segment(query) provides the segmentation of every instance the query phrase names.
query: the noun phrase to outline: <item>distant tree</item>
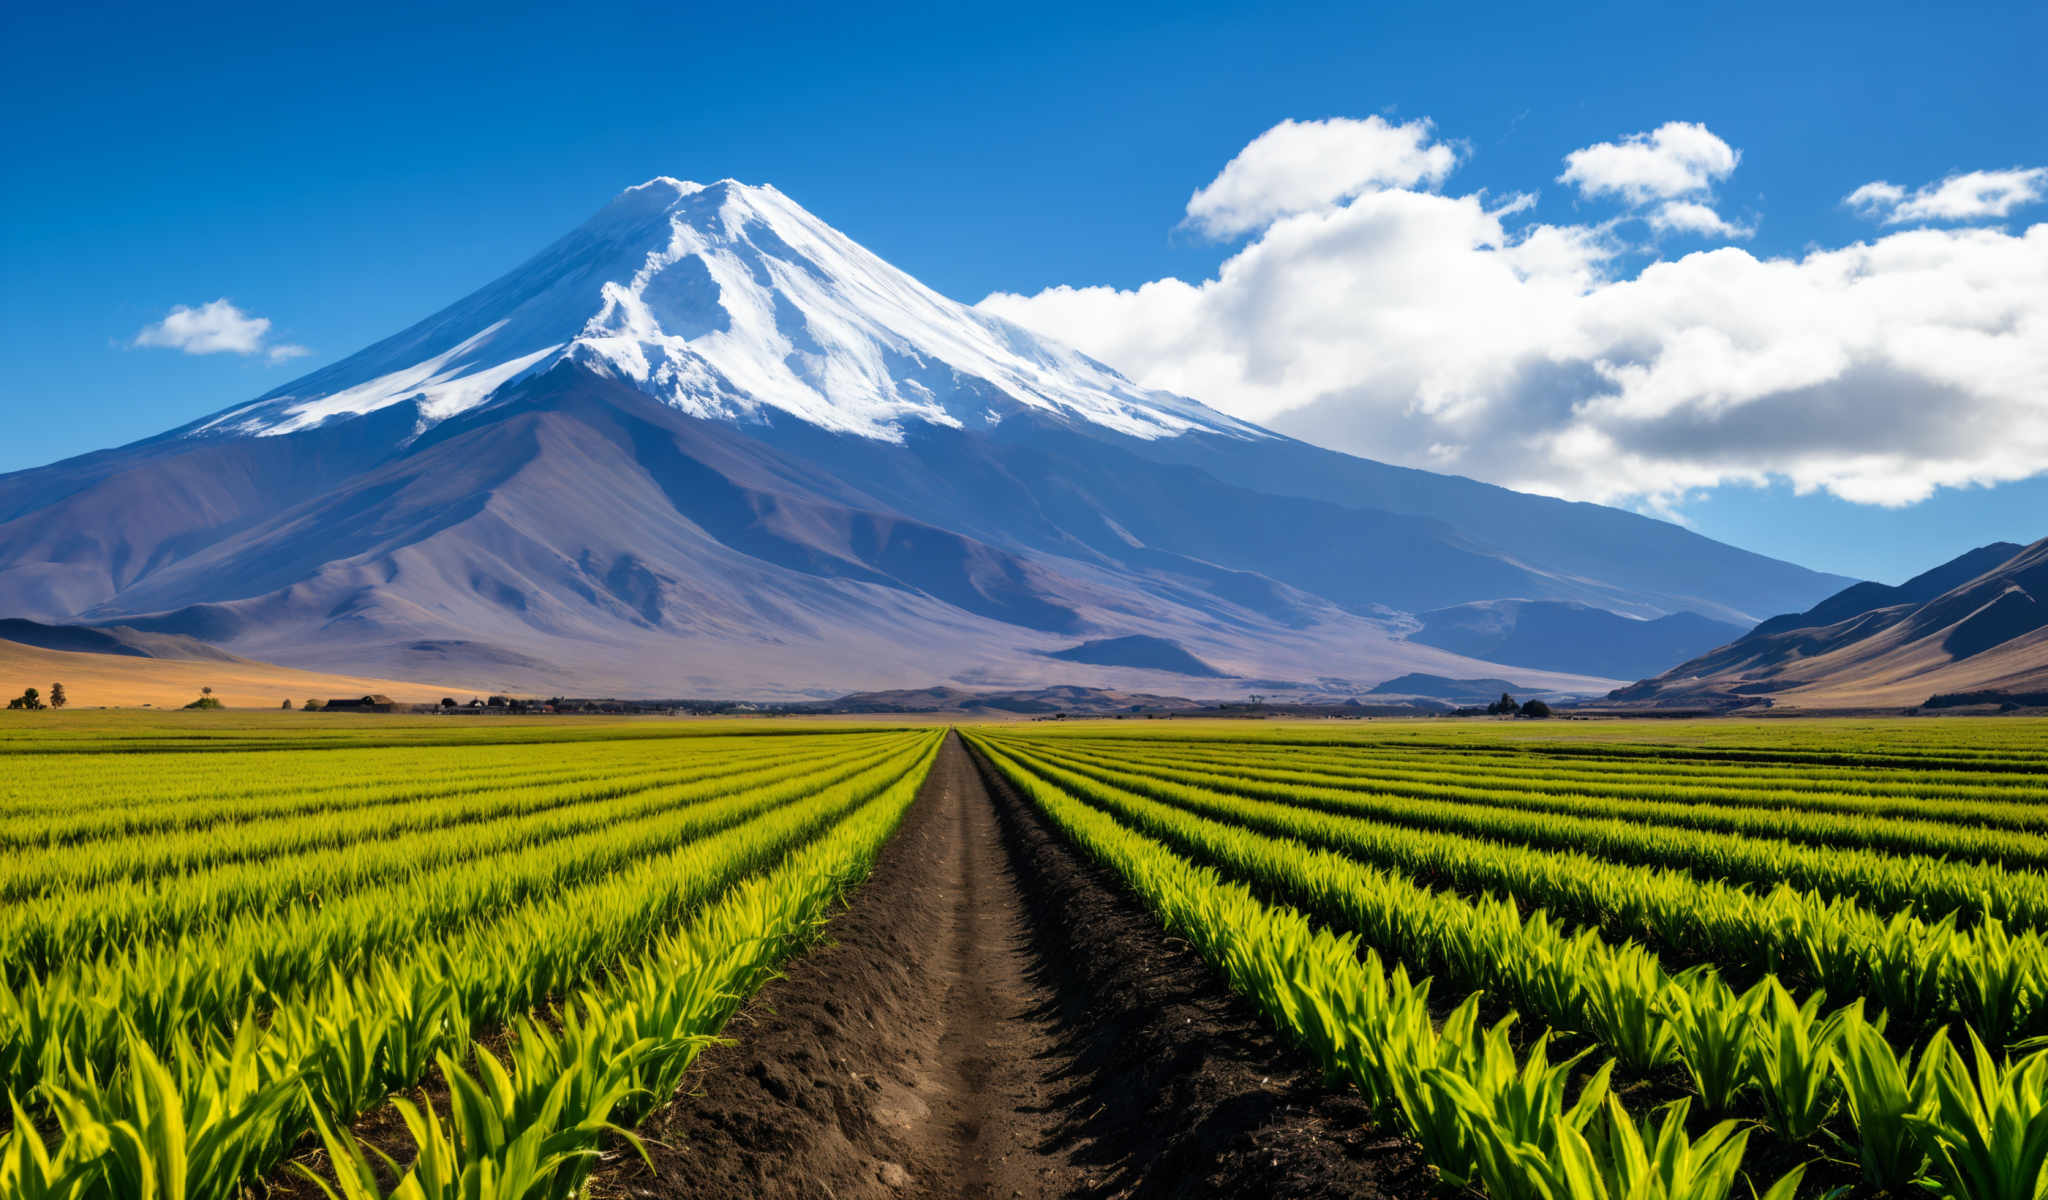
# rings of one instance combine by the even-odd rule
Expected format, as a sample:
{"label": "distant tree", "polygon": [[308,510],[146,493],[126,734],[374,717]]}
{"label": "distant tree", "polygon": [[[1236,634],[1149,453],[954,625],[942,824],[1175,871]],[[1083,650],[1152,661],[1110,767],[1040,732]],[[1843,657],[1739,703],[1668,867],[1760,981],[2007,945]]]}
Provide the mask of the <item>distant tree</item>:
{"label": "distant tree", "polygon": [[17,701],[19,708],[26,710],[42,710],[45,706],[39,690],[33,687],[27,687]]}
{"label": "distant tree", "polygon": [[282,701],[281,708],[283,710],[290,710],[294,707],[292,703],[288,698]]}
{"label": "distant tree", "polygon": [[[201,697],[186,705],[185,709],[216,710],[223,707],[222,702],[208,694]],[[205,690],[210,692],[210,688]]]}
{"label": "distant tree", "polygon": [[439,702],[442,709],[452,709],[457,707],[457,703],[453,698],[445,697]]}
{"label": "distant tree", "polygon": [[52,709],[61,709],[67,704],[68,698],[63,685],[59,682],[52,685],[48,703]]}
{"label": "distant tree", "polygon": [[1512,715],[1519,711],[1519,706],[1511,695],[1504,692],[1499,699],[1488,707],[1487,712],[1498,715]]}
{"label": "distant tree", "polygon": [[1520,710],[1520,715],[1527,718],[1544,719],[1552,716],[1552,711],[1546,702],[1535,699],[1522,703]]}
{"label": "distant tree", "polygon": [[203,696],[212,696],[213,689],[209,686],[203,686],[201,690]]}
{"label": "distant tree", "polygon": [[319,711],[323,706],[322,702],[316,699],[309,698],[303,702],[302,710],[310,712],[315,711]]}

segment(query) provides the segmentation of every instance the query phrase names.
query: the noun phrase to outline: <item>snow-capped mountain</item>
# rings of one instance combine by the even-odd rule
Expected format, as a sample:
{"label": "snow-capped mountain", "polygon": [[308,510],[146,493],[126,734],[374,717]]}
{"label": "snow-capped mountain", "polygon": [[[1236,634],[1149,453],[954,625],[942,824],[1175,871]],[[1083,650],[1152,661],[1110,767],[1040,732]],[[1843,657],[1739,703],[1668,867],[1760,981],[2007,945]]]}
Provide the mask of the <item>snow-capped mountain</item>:
{"label": "snow-capped mountain", "polygon": [[[1407,639],[1416,613],[1494,600],[1566,601],[1638,618],[1689,611],[1736,623],[1807,606],[1846,582],[1719,544],[1660,521],[1331,453],[1228,418],[1192,400],[1140,388],[1086,356],[932,292],[769,187],[658,180],[634,187],[523,266],[411,328],[250,402],[134,445],[0,477],[0,616],[178,632],[284,664],[534,691],[774,696],[902,686],[1076,683],[1175,691],[1159,662],[1194,661],[1250,684],[1203,679],[1205,694],[1283,681],[1342,695],[1407,672],[1604,688],[1562,672],[1483,662]],[[1152,647],[1145,659],[1103,661],[1102,645]]]}
{"label": "snow-capped mountain", "polygon": [[481,291],[385,341],[196,426],[191,433],[271,436],[412,402],[422,429],[481,405],[501,386],[569,360],[630,384],[694,417],[747,420],[772,409],[833,432],[900,443],[908,426],[989,427],[1025,408],[1065,414],[1133,437],[1159,438],[1196,430],[1266,436],[1183,397],[1144,389],[1083,355],[937,294],[820,221],[770,186],[747,186],[731,180],[705,185],[661,177],[629,189],[578,229]]}

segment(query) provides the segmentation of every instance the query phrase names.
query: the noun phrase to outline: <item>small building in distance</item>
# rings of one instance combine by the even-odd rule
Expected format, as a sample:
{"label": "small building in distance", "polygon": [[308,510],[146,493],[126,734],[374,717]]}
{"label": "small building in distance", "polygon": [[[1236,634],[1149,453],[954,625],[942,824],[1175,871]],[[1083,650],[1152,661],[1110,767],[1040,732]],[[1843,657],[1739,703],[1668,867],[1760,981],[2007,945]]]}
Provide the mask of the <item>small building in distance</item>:
{"label": "small building in distance", "polygon": [[380,694],[374,694],[353,698],[331,699],[326,702],[320,711],[331,712],[360,712],[391,713],[397,711],[397,704],[390,697]]}

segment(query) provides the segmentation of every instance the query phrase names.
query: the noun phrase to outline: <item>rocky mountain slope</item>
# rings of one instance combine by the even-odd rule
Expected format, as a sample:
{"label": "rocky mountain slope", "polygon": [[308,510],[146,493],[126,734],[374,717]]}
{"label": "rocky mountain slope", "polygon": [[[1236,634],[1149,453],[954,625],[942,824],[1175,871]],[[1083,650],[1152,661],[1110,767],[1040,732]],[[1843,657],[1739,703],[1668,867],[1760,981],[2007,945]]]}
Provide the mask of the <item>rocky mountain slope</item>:
{"label": "rocky mountain slope", "polygon": [[[404,332],[271,392],[159,437],[0,478],[0,616],[188,634],[240,654],[298,666],[540,691],[792,698],[941,681],[993,688],[1065,683],[1164,691],[1172,671],[1047,657],[1082,642],[1162,638],[1222,674],[1346,693],[1412,670],[1465,678],[1496,673],[1466,655],[1406,640],[1413,612],[1505,599],[1569,602],[1647,619],[1687,611],[1736,622],[1810,604],[1846,581],[1735,549],[1648,518],[1370,462],[1302,444],[1131,382],[1080,354],[927,290],[770,188],[655,180],[631,190],[527,264]],[[1591,659],[1564,661],[1530,683],[1579,690],[1609,686]]]}
{"label": "rocky mountain slope", "polygon": [[1978,548],[1895,587],[1864,582],[1842,591],[1804,612],[1771,618],[1743,638],[1613,694],[1615,700],[1642,704],[1728,706],[1765,700],[1784,707],[1914,706],[1937,694],[1986,691],[2028,693],[2048,690],[2048,539],[2023,547],[2006,542]]}

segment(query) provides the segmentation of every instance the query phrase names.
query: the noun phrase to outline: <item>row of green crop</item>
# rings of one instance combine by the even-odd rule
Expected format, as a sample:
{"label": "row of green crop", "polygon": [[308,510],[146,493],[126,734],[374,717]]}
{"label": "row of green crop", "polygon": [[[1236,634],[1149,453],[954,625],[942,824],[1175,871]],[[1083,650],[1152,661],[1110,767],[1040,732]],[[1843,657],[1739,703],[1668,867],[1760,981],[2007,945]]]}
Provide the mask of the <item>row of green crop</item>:
{"label": "row of green crop", "polygon": [[1131,760],[1149,758],[1233,772],[1308,774],[1321,782],[1342,785],[1376,782],[1498,788],[1539,795],[1564,795],[1757,809],[1810,810],[1861,817],[1959,821],[2012,830],[2048,829],[2048,783],[2029,781],[1997,787],[1939,787],[1920,780],[1877,782],[1842,771],[1832,777],[1765,767],[1711,775],[1692,770],[1650,771],[1626,762],[1612,766],[1581,760],[1567,763],[1523,757],[1443,753],[1363,753],[1356,747],[1289,750],[1257,744],[1161,744],[1115,739],[1090,739],[1073,745]]}
{"label": "row of green crop", "polygon": [[[787,752],[787,747],[733,739],[702,739],[682,753],[674,743],[649,744],[607,757],[602,746],[573,748],[554,756],[465,753],[460,763],[439,761],[400,771],[380,770],[357,777],[334,755],[266,756],[214,781],[211,786],[171,796],[150,796],[148,787],[121,774],[98,773],[74,783],[43,779],[41,785],[75,797],[65,805],[5,820],[5,843],[29,851],[146,834],[216,831],[242,824],[273,822],[393,805],[502,783],[537,782],[610,772],[689,771],[696,762],[727,758],[764,758]],[[97,794],[124,798],[97,804],[89,802]]]}
{"label": "row of green crop", "polygon": [[[1830,811],[1814,803],[1785,803],[1782,796],[1748,804],[1675,789],[1614,788],[1596,791],[1565,785],[1528,785],[1476,775],[1426,769],[1401,772],[1324,770],[1311,754],[1293,762],[1184,755],[1174,751],[1137,752],[1118,747],[1076,751],[1126,766],[1225,774],[1248,785],[1347,790],[1364,794],[1462,802],[1480,806],[1562,813],[1581,818],[1638,821],[1662,827],[1714,830],[1823,846],[1868,848],[1890,853],[1926,854],[2028,867],[2048,863],[2048,837],[2022,829],[1987,828],[1967,815],[1933,816]],[[2039,815],[2040,804],[2015,804],[2001,807]]]}
{"label": "row of green crop", "polygon": [[[1044,804],[1047,796],[1099,806],[1085,810],[1161,846],[1325,917],[1373,949],[1437,971],[1440,979],[1491,992],[1559,1029],[1591,1035],[1632,1072],[1650,1072],[1673,1062],[1683,1064],[1710,1111],[1728,1113],[1744,1103],[1759,1108],[1774,1131],[1791,1142],[1812,1142],[1841,1110],[1839,1144],[1856,1155],[1872,1188],[1904,1188],[1930,1173],[1956,1197],[2032,1196],[2048,1143],[2048,1051],[2013,1065],[1978,1049],[1972,1061],[1955,1052],[1943,1032],[1916,1053],[1897,1054],[1858,1001],[1822,1017],[1819,995],[1801,1005],[1772,978],[1739,997],[1706,968],[1672,976],[1638,946],[1609,947],[1591,932],[1568,938],[1540,915],[1524,920],[1510,903],[1470,903],[1281,839],[1263,837],[1046,766],[1025,748],[983,741],[982,747],[1006,774]],[[1563,1085],[1541,1061],[1546,1034],[1518,1074],[1511,1063],[1489,1070],[1509,1098],[1489,1098],[1485,1087],[1442,1076],[1431,1081],[1450,1095],[1424,1096],[1389,1090],[1431,1158],[1455,1183],[1481,1179],[1494,1196],[1559,1195],[1539,1180],[1581,1150],[1554,1128],[1548,1142],[1528,1125],[1531,1082],[1554,1127],[1585,1115],[1579,1104],[1565,1110]],[[1471,1036],[1470,999],[1445,1025]],[[1385,1111],[1387,1097],[1353,1077]],[[1329,1058],[1323,1038],[1309,1043]],[[1299,1028],[1298,1005],[1286,1013]]]}
{"label": "row of green crop", "polygon": [[[471,1074],[446,1057],[439,1064],[452,1096],[445,1130],[433,1110],[398,1102],[414,1143],[410,1181],[423,1197],[461,1200],[489,1179],[530,1200],[571,1200],[581,1194],[607,1133],[638,1146],[627,1128],[674,1094],[697,1050],[761,983],[778,960],[811,941],[833,902],[866,875],[915,795],[920,778],[912,775],[822,840],[769,873],[748,881],[686,933],[566,1009],[559,1037],[531,1022],[522,1023],[505,1067]],[[373,1161],[347,1131],[327,1125],[321,1135],[337,1178],[332,1186],[318,1171],[300,1168],[338,1200],[402,1200],[414,1194],[403,1175],[388,1193],[379,1181],[378,1166],[397,1174],[389,1160]],[[557,1166],[542,1165],[530,1145],[567,1148]],[[489,1068],[488,1052],[477,1048],[474,1061]]]}
{"label": "row of green crop", "polygon": [[[1467,998],[1439,1025],[1431,1020],[1428,983],[1414,984],[1404,969],[1385,970],[1377,953],[1361,952],[1355,937],[1317,928],[1293,908],[1264,903],[1242,884],[1230,883],[1023,770],[998,746],[976,742],[1057,829],[1120,876],[1172,933],[1186,939],[1238,991],[1309,1052],[1327,1073],[1354,1085],[1380,1119],[1413,1137],[1436,1172],[1451,1186],[1482,1186],[1495,1197],[1594,1198],[1680,1195],[1696,1200],[1722,1200],[1734,1194],[1749,1133],[1732,1119],[1693,1139],[1683,1110],[1644,1121],[1626,1111],[1609,1088],[1610,1069],[1587,1070],[1582,1057],[1550,1063],[1547,1038],[1518,1053],[1503,1024],[1481,1027],[1476,996]],[[1790,1200],[1803,1173],[1797,1168],[1765,1191],[1766,1200]]]}
{"label": "row of green crop", "polygon": [[1510,897],[1517,904],[1600,926],[1613,941],[1636,936],[1684,959],[1706,959],[1749,981],[1772,973],[1840,995],[1867,996],[1896,1021],[1917,1027],[1973,1019],[1996,1042],[2048,1033],[2048,943],[2037,930],[2009,931],[1994,920],[1961,931],[1951,917],[1929,923],[1904,912],[1886,918],[1852,903],[1782,886],[1763,894],[1680,871],[1657,871],[1619,865],[1576,852],[1545,851],[1245,798],[1228,792],[1077,765],[1036,743],[1004,742],[1079,787],[1110,787],[1376,865],[1415,881]]}
{"label": "row of green crop", "polygon": [[[167,940],[244,967],[238,973],[264,993],[285,989],[322,962],[352,962],[354,957],[603,873],[696,831],[741,819],[755,804],[784,802],[819,780],[827,782],[867,769],[892,751],[885,745],[862,754],[667,787],[611,800],[616,814],[544,814],[500,828],[473,825],[454,832],[458,843],[480,843],[477,855],[440,855],[442,838],[420,838],[433,857],[410,862],[406,841],[379,848],[384,852],[287,859],[272,878],[262,862],[151,885],[110,885],[78,897],[58,896],[10,908],[0,919],[0,944],[8,948],[6,981],[58,968],[91,970],[103,954],[131,955]],[[375,875],[350,881],[357,866],[386,868]],[[739,796],[739,804],[708,803]]]}
{"label": "row of green crop", "polygon": [[369,719],[271,712],[160,713],[71,711],[60,714],[42,714],[13,721],[0,741],[0,754],[27,758],[252,753],[374,749],[401,750],[443,747],[566,745],[585,743],[633,744],[709,737],[818,738],[889,728],[886,724],[806,727],[749,718],[668,722],[587,717],[549,718],[378,717]]}
{"label": "row of green crop", "polygon": [[[1651,952],[1633,943],[1610,945],[1593,929],[1569,935],[1540,911],[1526,916],[1509,900],[1470,901],[1284,838],[1269,837],[1045,766],[1021,751],[1006,758],[1014,770],[1029,770],[1192,859],[1360,937],[1366,947],[1462,988],[1480,990],[1559,1031],[1589,1036],[1631,1073],[1645,1077],[1673,1064],[1684,1068],[1707,1112],[1729,1116],[1746,1106],[1760,1109],[1770,1129],[1790,1143],[1812,1143],[1823,1133],[1856,1155],[1871,1187],[1899,1188],[1922,1176],[1926,1149],[1898,1136],[1907,1115],[1924,1115],[1932,1093],[1891,1086],[1944,1054],[1948,1032],[1938,1031],[1925,1048],[1896,1051],[1858,999],[1829,1011],[1822,993],[1798,1000],[1774,976],[1737,995],[1710,966],[1670,974]],[[1966,995],[1964,1017],[1999,1047],[2020,1038],[2008,991]]]}
{"label": "row of green crop", "polygon": [[128,1025],[158,1048],[201,1042],[275,1009],[318,1009],[333,973],[367,976],[380,961],[401,961],[446,945],[484,944],[520,933],[533,914],[567,898],[606,895],[623,879],[643,877],[698,841],[802,813],[815,795],[869,792],[900,776],[921,753],[922,735],[909,735],[884,754],[678,809],[649,821],[610,827],[498,860],[490,869],[440,870],[326,906],[298,905],[272,919],[259,916],[233,921],[207,935],[119,950],[78,965],[63,964],[0,990],[0,1083],[20,1092],[75,1067],[104,1074]]}
{"label": "row of green crop", "polygon": [[1784,882],[1832,896],[1850,896],[1886,912],[1912,908],[1932,913],[1957,912],[1967,919],[1986,915],[2029,928],[2048,920],[2048,875],[1983,863],[1951,861],[1929,854],[1894,855],[1859,849],[1814,846],[1732,833],[1653,826],[1624,816],[1581,817],[1567,811],[1498,806],[1479,799],[1420,798],[1334,788],[1268,783],[1224,773],[1129,764],[1050,744],[1042,746],[1066,760],[1113,767],[1121,775],[1189,785],[1411,826],[1447,830],[1533,846],[1578,849],[1618,863],[1682,868],[1706,877],[1758,884]]}
{"label": "row of green crop", "polygon": [[[605,745],[439,747],[407,750],[371,749],[157,754],[43,756],[27,766],[18,764],[0,797],[0,818],[46,818],[110,808],[146,808],[218,800],[249,802],[294,797],[309,786],[375,786],[438,777],[461,777],[492,769],[510,776],[555,765],[580,766],[595,761],[639,761],[681,754],[682,746],[653,743],[608,755]],[[731,739],[704,739],[730,746]]]}
{"label": "row of green crop", "polygon": [[[931,762],[938,738],[919,734],[905,752],[874,770],[586,885],[546,897],[486,925],[463,929],[361,972],[328,971],[325,987],[260,1019],[247,1011],[229,1029],[166,1049],[134,1020],[116,1020],[103,1032],[110,1044],[59,1055],[38,1092],[46,1115],[23,1109],[0,1152],[0,1184],[68,1200],[111,1198],[206,1200],[235,1196],[317,1126],[329,1137],[440,1061],[470,1119],[502,1099],[497,1115],[538,1133],[492,1144],[479,1127],[434,1151],[453,1154],[472,1191],[433,1194],[506,1195],[489,1182],[505,1170],[554,1169],[567,1161],[550,1151],[528,1153],[563,1136],[602,1135],[582,1118],[604,1093],[664,1095],[695,1050],[780,953],[805,938],[828,899],[893,825]],[[533,1020],[517,1024],[519,1086],[507,1093],[502,1069],[465,1072],[455,1066],[472,1038],[558,997],[574,996],[558,1033]],[[743,883],[780,862],[790,869],[751,888]],[[173,969],[203,974],[186,959]],[[821,836],[827,851],[805,856]],[[56,1130],[54,1149],[38,1129]]]}
{"label": "row of green crop", "polygon": [[705,772],[670,767],[597,776],[586,770],[409,784],[380,793],[361,804],[200,828],[178,828],[87,840],[57,848],[16,849],[0,855],[0,904],[115,883],[148,883],[164,877],[181,877],[252,862],[279,860],[295,856],[333,857],[379,843],[455,829],[467,824],[496,819],[502,811],[515,816],[521,804],[535,811],[682,781]]}
{"label": "row of green crop", "polygon": [[[1057,740],[1122,745],[1160,744],[1186,749],[1310,756],[1349,763],[1402,762],[1456,763],[1489,769],[1598,778],[1634,777],[1643,779],[1770,787],[1781,781],[1809,784],[1821,790],[1897,796],[1992,800],[2043,793],[2044,785],[2032,767],[2048,760],[2048,741],[2011,759],[2012,770],[1959,769],[1936,766],[1885,766],[1856,755],[1834,756],[1845,761],[1818,763],[1659,755],[1627,752],[1603,753],[1602,747],[1524,737],[1509,739],[1488,736],[1489,724],[1466,726],[1463,739],[1418,741],[1378,735],[1387,727],[1375,724],[1350,734],[1304,741],[1264,736],[1256,728],[1158,737],[1130,736],[1122,726],[1112,730],[1078,725],[1062,732]],[[1553,732],[1565,726],[1528,727]]]}
{"label": "row of green crop", "polygon": [[[1957,772],[1993,777],[2037,776],[2048,757],[2048,744],[2028,723],[1988,719],[1919,723],[1818,721],[1770,725],[1741,720],[1680,725],[1654,721],[1587,724],[1449,723],[1432,720],[1249,727],[1240,722],[1179,721],[1118,726],[1115,736],[1135,740],[1202,740],[1308,748],[1368,745],[1447,753],[1511,748],[1519,753],[1557,758],[1681,763]],[[1101,726],[1079,725],[1064,731],[1043,731],[1047,739],[1100,737]]]}
{"label": "row of green crop", "polygon": [[511,773],[414,782],[359,795],[361,803],[295,810],[268,817],[193,828],[162,828],[146,836],[127,835],[70,843],[57,852],[42,847],[0,853],[0,903],[117,881],[146,881],[169,875],[187,879],[217,867],[254,861],[277,862],[291,856],[335,858],[359,848],[608,797],[780,763],[853,753],[880,743],[870,740],[767,754],[721,754],[661,765],[623,766],[598,772],[584,765],[536,774]]}
{"label": "row of green crop", "polygon": [[603,779],[539,790],[507,789],[501,819],[478,820],[463,801],[451,807],[456,824],[400,837],[366,839],[302,850],[141,880],[119,879],[82,889],[62,889],[0,908],[0,950],[11,976],[26,968],[40,969],[55,957],[70,961],[93,957],[105,946],[204,933],[245,914],[274,920],[293,907],[332,908],[361,892],[378,889],[433,890],[432,872],[461,875],[466,867],[569,839],[618,831],[610,828],[659,818],[669,810],[820,769],[849,766],[888,752],[884,743],[826,756],[787,756],[781,761],[674,783],[672,774]]}
{"label": "row of green crop", "polygon": [[[494,764],[486,761],[460,768],[382,772],[361,777],[310,769],[306,763],[293,764],[272,783],[256,788],[247,774],[238,773],[167,796],[138,795],[143,790],[128,779],[98,775],[78,781],[44,780],[40,785],[73,794],[67,802],[5,816],[0,839],[13,858],[29,857],[97,842],[125,843],[137,837],[214,830],[400,804],[429,797],[488,788],[493,781],[537,782],[589,773],[589,764],[568,763]],[[87,797],[108,795],[106,802],[92,805]]]}
{"label": "row of green crop", "polygon": [[[2033,830],[1986,826],[1984,804],[1962,807],[1941,800],[1919,805],[1909,812],[1836,811],[1818,792],[1767,792],[1763,795],[1707,795],[1693,788],[1589,788],[1424,768],[1407,772],[1332,772],[1311,753],[1292,761],[1189,758],[1177,752],[1154,752],[1148,756],[1108,752],[1119,763],[1218,772],[1264,784],[1337,788],[1419,799],[1440,799],[1530,811],[1635,821],[1686,829],[1713,829],[1790,842],[2002,862],[2008,866],[2037,866],[2048,861],[2048,838]],[[1995,806],[1997,815],[2039,817],[2043,807],[2036,800]],[[1895,810],[1910,801],[1891,801]]]}

